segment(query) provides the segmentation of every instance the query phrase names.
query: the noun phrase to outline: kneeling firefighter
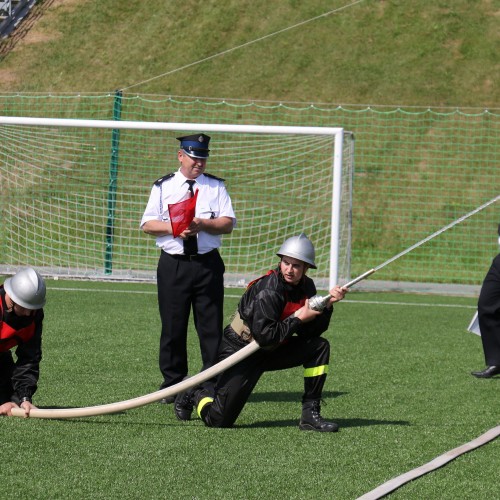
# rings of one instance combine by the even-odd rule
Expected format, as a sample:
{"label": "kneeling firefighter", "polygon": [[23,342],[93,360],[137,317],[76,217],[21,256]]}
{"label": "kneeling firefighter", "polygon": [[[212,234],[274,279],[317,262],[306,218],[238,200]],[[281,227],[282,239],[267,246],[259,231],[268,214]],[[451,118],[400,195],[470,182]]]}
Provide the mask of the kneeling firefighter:
{"label": "kneeling firefighter", "polygon": [[324,420],[320,414],[320,402],[328,370],[330,343],[320,335],[328,329],[333,310],[332,304],[343,299],[348,289],[337,286],[330,290],[331,299],[321,312],[309,308],[309,299],[316,294],[316,287],[312,279],[305,275],[310,267],[316,270],[314,246],[304,233],[285,240],[277,254],[281,258],[277,267],[249,284],[241,299],[232,321],[224,330],[219,352],[219,362],[233,354],[255,339],[261,348],[250,356],[219,375],[213,392],[202,386],[177,395],[173,410],[179,420],[190,420],[194,405],[198,414],[208,427],[231,427],[239,415],[262,374],[267,371],[281,370],[303,365],[304,369],[304,393],[302,399],[302,412],[299,429],[326,432],[338,431],[337,423]]}
{"label": "kneeling firefighter", "polygon": [[[32,403],[32,398],[37,389],[40,362],[42,358],[42,333],[44,314],[43,308],[46,301],[46,286],[44,280],[39,273],[32,268],[28,267],[19,271],[13,276],[5,280],[4,284],[0,286],[0,415],[11,415],[12,408],[22,407],[28,417],[30,409],[35,407]],[[15,350],[16,360],[15,362],[11,350]]]}

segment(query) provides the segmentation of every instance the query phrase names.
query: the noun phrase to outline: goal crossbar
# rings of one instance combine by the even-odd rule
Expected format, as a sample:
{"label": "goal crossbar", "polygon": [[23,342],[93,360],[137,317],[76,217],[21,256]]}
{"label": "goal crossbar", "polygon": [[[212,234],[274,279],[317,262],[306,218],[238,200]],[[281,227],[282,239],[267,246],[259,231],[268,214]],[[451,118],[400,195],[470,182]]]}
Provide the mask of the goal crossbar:
{"label": "goal crossbar", "polygon": [[290,126],[244,125],[237,125],[198,123],[134,121],[116,120],[68,119],[27,117],[18,117],[0,116],[0,124],[7,125],[47,126],[60,127],[128,129],[145,130],[173,130],[220,132],[231,132],[265,134],[287,134],[310,135],[329,135],[334,136],[343,132],[343,128],[335,127],[312,127]]}

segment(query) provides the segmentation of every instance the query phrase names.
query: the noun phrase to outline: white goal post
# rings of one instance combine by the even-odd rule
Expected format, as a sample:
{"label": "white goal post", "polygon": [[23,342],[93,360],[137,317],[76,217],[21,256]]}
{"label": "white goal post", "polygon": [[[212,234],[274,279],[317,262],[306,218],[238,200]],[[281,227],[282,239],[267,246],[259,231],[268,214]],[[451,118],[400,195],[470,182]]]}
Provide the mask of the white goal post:
{"label": "white goal post", "polygon": [[276,264],[276,252],[283,240],[299,232],[305,232],[316,246],[318,270],[312,276],[323,290],[350,278],[350,250],[354,137],[339,127],[267,126],[259,125],[44,118],[0,116],[0,178],[5,201],[0,229],[2,240],[7,243],[0,269],[0,273],[12,273],[21,265],[34,265],[47,275],[93,279],[154,280],[158,252],[153,240],[138,229],[153,181],[176,168],[177,136],[195,132],[212,133],[211,153],[206,172],[224,178],[235,208],[238,224],[232,235],[224,236],[221,249],[226,265],[226,286],[241,286]]}

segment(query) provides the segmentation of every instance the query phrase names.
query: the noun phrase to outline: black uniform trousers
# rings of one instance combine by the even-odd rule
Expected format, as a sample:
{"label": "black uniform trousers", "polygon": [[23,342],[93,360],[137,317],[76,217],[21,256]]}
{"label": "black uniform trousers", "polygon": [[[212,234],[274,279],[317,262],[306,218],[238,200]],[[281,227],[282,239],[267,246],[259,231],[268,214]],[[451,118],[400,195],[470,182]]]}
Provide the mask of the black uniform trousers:
{"label": "black uniform trousers", "polygon": [[[302,365],[306,368],[313,368],[329,364],[330,346],[328,340],[322,337],[304,338],[293,336],[284,344],[273,350],[261,349],[239,363],[222,373],[219,377],[216,384],[214,401],[206,406],[201,415],[206,425],[212,427],[231,427],[239,415],[260,378],[264,372],[288,369]],[[326,377],[326,373],[318,376],[304,378],[304,390],[303,401],[320,400]],[[226,327],[221,345],[221,353],[219,361],[229,356],[246,345],[230,327]]]}
{"label": "black uniform trousers", "polygon": [[159,309],[162,326],[160,341],[159,364],[163,378],[162,389],[180,382],[188,373],[187,344],[187,331],[191,308],[193,312],[194,324],[198,334],[202,360],[202,371],[210,367],[217,361],[218,349],[222,333],[223,323],[224,276],[225,266],[217,249],[205,254],[193,257],[169,255],[162,250],[157,269],[157,280]]}
{"label": "black uniform trousers", "polygon": [[500,254],[495,257],[482,285],[478,302],[478,316],[482,342],[485,359],[487,366],[500,366]]}

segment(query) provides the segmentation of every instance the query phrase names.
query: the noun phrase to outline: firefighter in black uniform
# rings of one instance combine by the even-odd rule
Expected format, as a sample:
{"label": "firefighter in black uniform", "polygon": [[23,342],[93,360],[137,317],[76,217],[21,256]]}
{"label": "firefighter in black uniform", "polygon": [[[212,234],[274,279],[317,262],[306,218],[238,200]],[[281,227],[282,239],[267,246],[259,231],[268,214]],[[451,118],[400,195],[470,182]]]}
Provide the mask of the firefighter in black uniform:
{"label": "firefighter in black uniform", "polygon": [[[210,137],[204,133],[176,138],[181,142],[177,156],[180,166],[178,171],[158,179],[154,184],[141,223],[143,231],[156,237],[156,244],[161,250],[157,271],[157,285],[159,309],[162,326],[160,340],[159,363],[162,379],[160,390],[184,380],[188,373],[187,342],[187,330],[191,307],[201,349],[203,369],[210,367],[216,362],[223,326],[224,273],[226,268],[218,250],[221,244],[221,235],[231,233],[236,222],[231,200],[222,179],[206,173]],[[168,204],[176,204],[196,194],[197,198],[194,218],[187,228],[177,237],[173,237],[173,228]],[[166,403],[173,403],[173,397],[160,401]]]}
{"label": "firefighter in black uniform", "polygon": [[[37,389],[37,385],[39,377],[39,365],[42,358],[41,340],[46,290],[45,282],[38,272],[31,268],[25,268],[6,280],[0,288],[0,415],[11,415],[12,408],[20,407],[25,410],[25,415],[29,416],[30,409],[35,407],[32,403],[32,398]],[[14,361],[11,351],[15,347],[16,361]]]}
{"label": "firefighter in black uniform", "polygon": [[320,414],[320,401],[328,370],[330,343],[320,335],[328,329],[333,310],[332,304],[345,296],[347,289],[336,286],[330,292],[331,298],[326,308],[322,312],[309,309],[308,299],[316,294],[315,284],[306,274],[308,268],[316,268],[314,247],[309,239],[303,234],[285,240],[277,255],[281,258],[278,267],[250,284],[241,299],[232,322],[224,330],[219,356],[219,362],[246,346],[253,339],[258,343],[261,349],[223,373],[218,378],[214,393],[210,394],[205,388],[197,388],[178,395],[174,406],[175,415],[182,420],[189,420],[194,406],[206,425],[213,427],[231,427],[239,415],[262,374],[267,371],[280,370],[302,365],[304,369],[304,392],[302,400],[302,414],[299,426],[300,430],[311,430],[325,432],[334,432],[338,430],[338,424],[323,419]]}
{"label": "firefighter in black uniform", "polygon": [[478,317],[482,343],[486,366],[484,370],[472,372],[472,375],[479,378],[490,378],[496,375],[500,374],[500,254],[494,258],[489,270],[486,275],[482,285],[478,302]]}

